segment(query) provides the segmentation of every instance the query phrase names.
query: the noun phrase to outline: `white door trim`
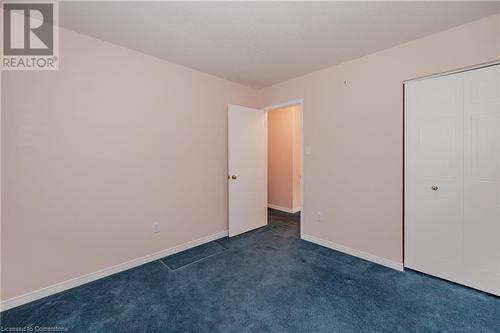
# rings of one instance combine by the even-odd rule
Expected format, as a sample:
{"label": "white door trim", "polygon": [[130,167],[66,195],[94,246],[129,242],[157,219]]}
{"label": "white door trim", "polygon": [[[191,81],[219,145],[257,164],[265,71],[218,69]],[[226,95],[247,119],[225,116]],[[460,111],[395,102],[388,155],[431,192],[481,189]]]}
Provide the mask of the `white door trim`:
{"label": "white door trim", "polygon": [[300,151],[300,193],[301,197],[300,204],[300,236],[303,240],[303,224],[305,223],[304,218],[303,208],[304,198],[304,99],[297,99],[281,103],[272,105],[262,108],[263,111],[269,112],[275,110],[292,106],[299,105],[300,107]]}
{"label": "white door trim", "polygon": [[449,75],[472,70],[498,65],[500,65],[500,60],[496,60],[488,62],[487,62],[475,65],[469,66],[464,67],[448,71],[436,73],[434,74],[418,77],[409,79],[403,81],[403,84],[415,81],[424,80],[437,77]]}

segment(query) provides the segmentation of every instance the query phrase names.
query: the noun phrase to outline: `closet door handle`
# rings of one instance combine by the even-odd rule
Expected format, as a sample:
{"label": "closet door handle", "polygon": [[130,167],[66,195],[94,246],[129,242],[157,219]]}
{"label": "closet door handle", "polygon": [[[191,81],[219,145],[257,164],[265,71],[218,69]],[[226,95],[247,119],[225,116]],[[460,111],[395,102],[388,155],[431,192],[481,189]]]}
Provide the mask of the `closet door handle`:
{"label": "closet door handle", "polygon": [[440,188],[436,185],[434,185],[430,188],[434,191],[436,191]]}

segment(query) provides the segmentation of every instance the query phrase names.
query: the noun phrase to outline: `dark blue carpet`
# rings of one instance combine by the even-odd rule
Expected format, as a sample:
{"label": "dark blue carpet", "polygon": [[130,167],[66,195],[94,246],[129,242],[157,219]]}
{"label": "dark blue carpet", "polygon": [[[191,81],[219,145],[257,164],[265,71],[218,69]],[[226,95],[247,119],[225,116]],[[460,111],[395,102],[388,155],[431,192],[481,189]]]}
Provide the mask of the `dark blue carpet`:
{"label": "dark blue carpet", "polygon": [[[298,217],[272,212],[268,226],[231,239],[223,239],[216,241],[227,249],[208,256],[203,255],[189,264],[172,270],[157,261],[34,302],[2,313],[1,319],[3,327],[22,326],[56,326],[69,328],[69,332],[394,332],[500,332],[500,298],[411,271],[399,272],[300,240],[298,236]],[[196,250],[191,250],[190,260],[196,257]]]}

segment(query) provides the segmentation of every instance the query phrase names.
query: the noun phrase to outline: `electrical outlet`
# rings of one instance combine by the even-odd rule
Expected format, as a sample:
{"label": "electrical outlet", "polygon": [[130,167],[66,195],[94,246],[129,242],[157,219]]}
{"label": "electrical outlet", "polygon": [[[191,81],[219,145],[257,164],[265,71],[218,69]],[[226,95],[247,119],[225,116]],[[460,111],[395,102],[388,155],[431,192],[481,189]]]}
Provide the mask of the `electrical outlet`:
{"label": "electrical outlet", "polygon": [[324,216],[323,212],[317,212],[316,221],[319,222],[323,222]]}
{"label": "electrical outlet", "polygon": [[305,148],[305,155],[311,155],[312,153],[312,149],[310,145],[306,145]]}
{"label": "electrical outlet", "polygon": [[159,233],[160,231],[160,224],[158,223],[154,223],[152,227],[153,233]]}

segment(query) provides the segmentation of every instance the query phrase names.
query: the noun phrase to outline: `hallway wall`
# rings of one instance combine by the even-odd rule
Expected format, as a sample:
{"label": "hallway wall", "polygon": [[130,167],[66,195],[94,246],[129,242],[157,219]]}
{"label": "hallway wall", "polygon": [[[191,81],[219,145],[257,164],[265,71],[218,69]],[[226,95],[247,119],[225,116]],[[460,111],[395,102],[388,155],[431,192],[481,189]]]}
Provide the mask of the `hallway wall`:
{"label": "hallway wall", "polygon": [[292,106],[286,108],[275,110],[268,112],[268,203],[271,207],[279,209],[281,208],[291,212],[295,212],[300,210],[300,106]]}

